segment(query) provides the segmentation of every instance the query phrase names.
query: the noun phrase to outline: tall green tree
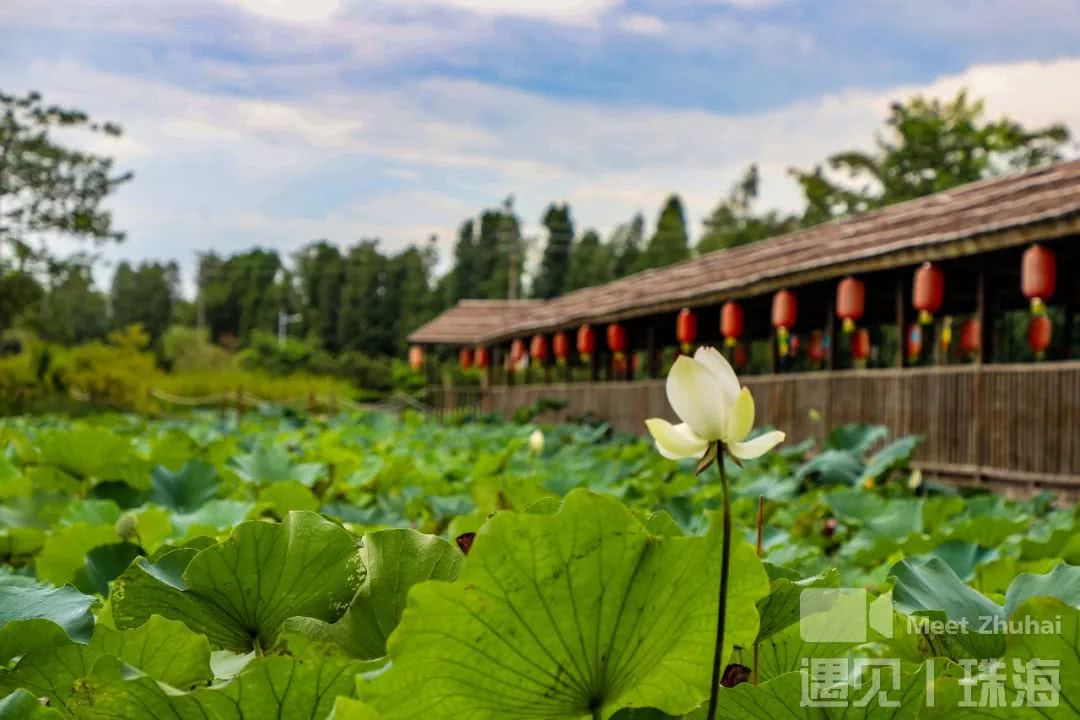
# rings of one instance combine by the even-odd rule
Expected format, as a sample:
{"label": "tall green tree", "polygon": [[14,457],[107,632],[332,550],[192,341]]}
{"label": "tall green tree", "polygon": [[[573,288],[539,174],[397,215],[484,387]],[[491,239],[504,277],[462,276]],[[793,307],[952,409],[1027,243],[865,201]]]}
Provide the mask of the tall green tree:
{"label": "tall green tree", "polygon": [[94,288],[90,266],[66,262],[55,267],[56,272],[51,276],[48,290],[40,300],[28,323],[43,339],[60,344],[71,345],[104,338],[109,329],[106,295]]}
{"label": "tall green tree", "polygon": [[690,257],[690,249],[684,211],[680,198],[673,194],[666,201],[659,216],[656,229],[641,257],[639,269],[663,267]]}
{"label": "tall green tree", "polygon": [[754,213],[753,204],[758,197],[760,180],[757,165],[751,165],[725,198],[721,201],[704,222],[704,232],[696,247],[697,254],[734,247],[788,232],[798,227],[800,218],[773,210],[762,213]]}
{"label": "tall green tree", "polygon": [[320,347],[333,353],[339,350],[338,326],[341,295],[344,278],[344,260],[338,248],[324,239],[302,248],[294,258],[301,304],[302,323],[306,333],[315,337]]}
{"label": "tall green tree", "polygon": [[1060,158],[1063,145],[1070,138],[1067,129],[1059,124],[1031,130],[1008,118],[986,120],[983,101],[971,99],[962,91],[950,101],[917,97],[891,106],[886,133],[878,137],[872,152],[846,151],[832,155],[822,164],[806,171],[795,169],[790,171],[802,187],[807,204],[802,224],[810,225],[862,212],[941,191],[1007,171],[1030,168]]}
{"label": "tall green tree", "polygon": [[541,220],[547,231],[547,241],[537,274],[533,280],[532,297],[546,299],[561,295],[567,288],[568,271],[571,265],[571,252],[574,240],[574,228],[568,205],[550,204]]}
{"label": "tall green tree", "polygon": [[143,263],[136,267],[122,261],[115,271],[110,292],[110,324],[113,329],[121,329],[140,322],[153,343],[157,341],[173,321],[175,306],[179,293],[179,268],[175,262],[161,263],[157,262]]}
{"label": "tall green tree", "polygon": [[602,243],[600,236],[595,230],[589,228],[573,246],[565,288],[567,292],[603,283],[612,279],[612,262],[611,247]]}
{"label": "tall green tree", "polygon": [[513,209],[513,197],[508,197],[500,208],[487,210],[481,215],[472,270],[473,274],[473,288],[461,288],[468,293],[459,297],[486,298],[491,299],[515,296],[520,297],[521,277],[524,265],[524,249],[520,232],[520,222]]}
{"label": "tall green tree", "polygon": [[212,273],[202,291],[202,302],[205,309],[206,321],[213,339],[221,341],[231,338],[240,343],[245,343],[255,331],[276,332],[278,312],[291,309],[284,305],[285,293],[282,284],[288,280],[277,252],[255,249],[228,258],[215,267],[213,262],[207,263]]}
{"label": "tall green tree", "polygon": [[469,219],[463,222],[459,228],[457,241],[454,250],[454,265],[450,273],[446,290],[449,294],[446,305],[451,306],[461,299],[471,297],[477,297],[477,287],[480,281],[478,273],[480,262],[477,253],[477,240],[475,236],[473,220]]}
{"label": "tall green tree", "polygon": [[638,212],[629,222],[623,223],[616,227],[609,241],[610,253],[612,257],[612,266],[611,270],[613,279],[617,279],[631,274],[640,269],[641,257],[643,251],[644,229],[644,218]]}
{"label": "tall green tree", "polygon": [[338,316],[337,343],[342,350],[357,350],[372,354],[389,354],[394,346],[396,320],[390,313],[390,299],[387,292],[388,274],[388,259],[380,252],[377,239],[367,239],[350,248],[345,257],[344,275]]}
{"label": "tall green tree", "polygon": [[389,262],[387,291],[388,302],[387,313],[393,319],[390,353],[401,355],[406,350],[408,334],[433,317],[438,310],[430,284],[431,273],[437,258],[435,248],[438,239],[432,236],[425,247],[412,246],[391,258]]}

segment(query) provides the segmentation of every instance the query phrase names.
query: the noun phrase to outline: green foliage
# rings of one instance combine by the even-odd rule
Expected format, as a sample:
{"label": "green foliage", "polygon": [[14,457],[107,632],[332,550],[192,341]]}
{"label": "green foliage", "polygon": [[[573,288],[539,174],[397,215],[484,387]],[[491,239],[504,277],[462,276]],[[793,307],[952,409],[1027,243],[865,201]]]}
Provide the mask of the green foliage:
{"label": "green foliage", "polygon": [[759,215],[752,212],[752,206],[759,193],[759,178],[757,166],[752,164],[745,174],[732,189],[727,198],[723,199],[704,221],[704,231],[695,249],[699,255],[717,250],[732,248],[795,230],[799,225],[799,218],[773,210]]}
{"label": "green foliage", "polygon": [[677,195],[671,195],[666,201],[658,217],[656,230],[642,253],[638,265],[638,269],[646,269],[666,266],[690,258],[690,249],[684,212],[681,200]]}
{"label": "green foliage", "polygon": [[[567,288],[568,274],[572,269],[576,258],[572,258],[571,251],[574,240],[574,228],[568,205],[551,204],[547,209],[542,220],[548,234],[547,241],[538,271],[533,281],[532,297],[546,299],[561,295]],[[599,246],[599,238],[594,234],[594,244]]]}
{"label": "green foliage", "polygon": [[111,325],[113,329],[121,329],[137,324],[144,328],[149,335],[152,343],[156,343],[165,333],[174,317],[174,308],[179,292],[179,267],[175,262],[161,263],[143,263],[134,268],[128,262],[121,262],[115,271],[110,292]]}

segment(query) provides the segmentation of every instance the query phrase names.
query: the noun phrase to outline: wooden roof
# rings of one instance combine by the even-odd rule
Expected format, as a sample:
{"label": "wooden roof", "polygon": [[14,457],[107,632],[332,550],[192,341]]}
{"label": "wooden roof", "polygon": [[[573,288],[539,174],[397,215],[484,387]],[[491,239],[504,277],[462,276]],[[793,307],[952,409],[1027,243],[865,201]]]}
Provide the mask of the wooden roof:
{"label": "wooden roof", "polygon": [[[613,282],[577,291],[503,315],[504,320],[483,323],[485,331],[465,338],[446,333],[433,342],[488,342],[590,322],[608,322],[691,306],[711,304],[732,297],[745,296],[857,272],[865,272],[976,253],[1080,231],[1080,159],[1012,175],[977,182],[840,221],[831,222],[740,247],[715,252],[663,268],[648,270]],[[461,304],[430,324],[460,310]]]}
{"label": "wooden roof", "polygon": [[476,344],[520,320],[523,316],[538,307],[542,301],[534,300],[474,300],[466,299],[417,329],[408,336],[411,343],[454,344]]}

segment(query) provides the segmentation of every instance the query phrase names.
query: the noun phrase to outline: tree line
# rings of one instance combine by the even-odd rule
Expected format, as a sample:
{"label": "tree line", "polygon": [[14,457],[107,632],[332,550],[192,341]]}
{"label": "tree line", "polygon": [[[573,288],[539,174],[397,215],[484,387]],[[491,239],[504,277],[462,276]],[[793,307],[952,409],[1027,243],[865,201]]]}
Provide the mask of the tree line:
{"label": "tree line", "polygon": [[[110,330],[141,322],[156,343],[172,324],[205,328],[214,341],[231,348],[249,347],[258,335],[276,332],[282,314],[296,317],[287,330],[321,352],[393,356],[401,355],[409,332],[463,298],[553,297],[716,250],[733,247],[939,191],[1006,171],[1028,168],[1059,158],[1070,136],[1062,125],[1028,129],[1008,118],[986,119],[983,104],[962,92],[950,100],[916,98],[894,104],[871,152],[841,151],[809,169],[790,170],[803,195],[803,210],[793,213],[757,208],[761,177],[751,165],[706,218],[694,245],[681,198],[674,194],[666,198],[651,224],[639,212],[605,236],[580,223],[567,203],[551,203],[539,218],[543,238],[522,238],[522,221],[511,198],[460,223],[445,274],[437,276],[437,238],[390,253],[373,237],[343,247],[324,238],[310,243],[288,257],[260,248],[227,256],[207,252],[198,258],[195,302],[182,299],[176,262],[119,263],[107,292],[92,285],[93,251],[61,259],[49,253],[41,238],[60,233],[88,240],[88,248],[123,239],[103,205],[109,193],[132,176],[114,170],[110,158],[67,148],[51,137],[52,129],[74,127],[115,137],[121,128],[93,121],[83,113],[45,105],[38,95],[0,97],[0,331],[16,326],[31,329],[45,339],[68,344],[99,338]],[[534,271],[526,275],[526,259],[534,249],[540,257]]]}

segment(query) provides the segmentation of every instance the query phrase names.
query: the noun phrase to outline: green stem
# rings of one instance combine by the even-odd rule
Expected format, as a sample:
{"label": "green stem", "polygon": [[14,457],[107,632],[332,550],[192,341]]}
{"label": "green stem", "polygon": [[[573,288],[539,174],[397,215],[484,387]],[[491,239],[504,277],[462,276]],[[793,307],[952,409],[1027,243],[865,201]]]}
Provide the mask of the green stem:
{"label": "green stem", "polygon": [[723,495],[722,500],[722,553],[718,603],[717,627],[713,663],[711,689],[707,720],[715,720],[718,703],[721,678],[723,670],[723,655],[726,607],[728,584],[731,532],[731,513],[729,491],[724,464],[723,446],[718,446],[716,462],[720,476]]}

